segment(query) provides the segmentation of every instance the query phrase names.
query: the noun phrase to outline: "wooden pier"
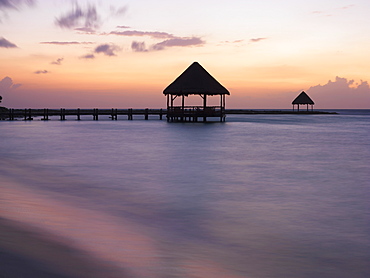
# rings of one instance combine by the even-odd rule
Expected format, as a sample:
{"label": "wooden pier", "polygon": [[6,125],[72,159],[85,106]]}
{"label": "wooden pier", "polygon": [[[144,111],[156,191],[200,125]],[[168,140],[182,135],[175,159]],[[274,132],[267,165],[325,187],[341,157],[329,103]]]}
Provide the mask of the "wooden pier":
{"label": "wooden pier", "polygon": [[102,118],[113,120],[134,120],[134,118],[139,119],[149,120],[149,116],[155,116],[150,118],[162,120],[165,118],[169,121],[190,122],[197,122],[199,117],[201,122],[204,116],[209,117],[214,117],[218,121],[221,116],[223,122],[226,115],[244,115],[267,114],[281,115],[282,114],[305,114],[309,115],[316,114],[338,114],[335,112],[313,111],[298,111],[276,110],[258,110],[236,109],[219,109],[219,107],[207,107],[206,112],[202,108],[204,107],[185,107],[185,109],[176,109],[174,106],[173,110],[161,109],[131,109],[118,109],[114,108],[110,109],[100,109],[96,108],[90,109],[63,109],[50,109],[46,108],[42,109],[32,109],[28,108],[24,109],[19,109],[7,108],[0,109],[0,120],[21,120],[30,121],[37,117],[41,120],[47,121],[52,119],[58,119],[62,121],[69,119],[80,120],[86,120],[90,119],[96,121]]}
{"label": "wooden pier", "polygon": [[59,109],[50,109],[46,108],[42,109],[32,109],[28,108],[24,109],[15,109],[11,108],[9,109],[0,111],[0,119],[7,120],[11,120],[22,119],[27,121],[32,120],[37,117],[41,117],[41,119],[46,121],[56,117],[63,121],[67,119],[67,115],[69,119],[73,116],[75,120],[79,120],[86,119],[86,116],[90,116],[92,120],[98,121],[101,116],[108,116],[109,119],[114,120],[118,120],[119,116],[123,119],[132,120],[137,116],[143,116],[144,120],[149,120],[149,116],[152,115],[158,116],[158,120],[162,120],[167,113],[164,109],[131,109],[133,108],[125,109],[118,109],[114,108],[110,109],[100,109],[96,108],[90,109],[67,109],[63,108]]}

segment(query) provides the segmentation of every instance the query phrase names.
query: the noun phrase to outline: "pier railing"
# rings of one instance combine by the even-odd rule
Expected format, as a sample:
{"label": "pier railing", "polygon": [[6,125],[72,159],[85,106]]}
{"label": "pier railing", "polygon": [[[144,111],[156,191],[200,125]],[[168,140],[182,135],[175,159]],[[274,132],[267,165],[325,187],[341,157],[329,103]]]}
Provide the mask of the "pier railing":
{"label": "pier railing", "polygon": [[167,115],[170,116],[193,116],[204,117],[202,116],[211,117],[218,117],[223,111],[222,107],[220,106],[209,106],[205,107],[201,106],[175,106],[171,107],[167,107]]}
{"label": "pier railing", "polygon": [[190,121],[197,122],[199,118],[204,120],[205,122],[207,118],[218,117],[221,121],[225,121],[225,109],[220,106],[206,106],[208,107],[200,106],[171,106],[167,108],[167,121],[178,121],[183,122]]}

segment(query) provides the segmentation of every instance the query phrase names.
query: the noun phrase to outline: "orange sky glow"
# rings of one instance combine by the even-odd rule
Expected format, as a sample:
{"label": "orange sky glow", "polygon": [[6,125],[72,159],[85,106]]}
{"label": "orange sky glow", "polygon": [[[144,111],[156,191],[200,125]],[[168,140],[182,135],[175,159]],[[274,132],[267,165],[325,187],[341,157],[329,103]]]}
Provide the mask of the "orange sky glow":
{"label": "orange sky glow", "polygon": [[370,41],[364,34],[368,33],[370,4],[365,0],[317,1],[280,1],[264,0],[253,3],[249,1],[221,1],[217,5],[212,1],[198,1],[190,0],[185,3],[163,0],[159,3],[147,0],[139,1],[66,1],[25,0],[21,1],[0,1],[0,94],[3,98],[2,106],[17,108],[60,108],[92,107],[103,108],[117,107],[122,108],[164,108],[166,101],[162,91],[193,62],[197,61],[224,86],[230,91],[227,101],[227,108],[263,109],[291,109],[291,101],[304,89],[315,102],[317,108],[370,108],[370,102],[370,57],[367,53]]}

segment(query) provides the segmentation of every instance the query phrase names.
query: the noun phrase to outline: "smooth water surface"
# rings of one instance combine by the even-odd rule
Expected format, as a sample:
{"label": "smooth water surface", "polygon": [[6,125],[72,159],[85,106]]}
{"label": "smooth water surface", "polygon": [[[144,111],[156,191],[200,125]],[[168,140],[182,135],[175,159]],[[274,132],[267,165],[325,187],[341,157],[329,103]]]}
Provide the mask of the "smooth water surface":
{"label": "smooth water surface", "polygon": [[[96,277],[249,277],[253,278],[282,277],[370,277],[370,110],[357,111],[343,111],[338,115],[254,115],[228,116],[226,123],[169,123],[160,120],[76,121],[5,121],[0,122],[0,187],[0,220],[22,232],[18,237],[8,234],[0,240],[0,248],[15,256],[14,265],[22,263],[20,257],[33,260],[44,267],[45,277],[86,277],[86,272],[93,268]],[[40,242],[31,246],[20,239],[30,234]],[[71,265],[63,248],[82,262]]]}

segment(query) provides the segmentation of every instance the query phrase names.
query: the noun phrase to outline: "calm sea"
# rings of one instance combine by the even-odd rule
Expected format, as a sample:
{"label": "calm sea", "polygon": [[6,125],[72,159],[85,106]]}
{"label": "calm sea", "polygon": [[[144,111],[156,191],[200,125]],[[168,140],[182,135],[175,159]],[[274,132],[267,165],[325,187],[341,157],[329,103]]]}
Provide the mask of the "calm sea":
{"label": "calm sea", "polygon": [[27,270],[36,277],[161,277],[218,277],[285,278],[315,277],[349,278],[370,277],[370,110],[341,110],[338,115],[248,115],[228,116],[226,123],[169,123],[154,118],[148,121],[142,119],[110,121],[109,119],[76,121],[72,118],[62,122],[56,118],[49,121],[0,121],[0,226],[0,256],[8,262],[0,268],[0,277],[29,277],[21,269]]}

